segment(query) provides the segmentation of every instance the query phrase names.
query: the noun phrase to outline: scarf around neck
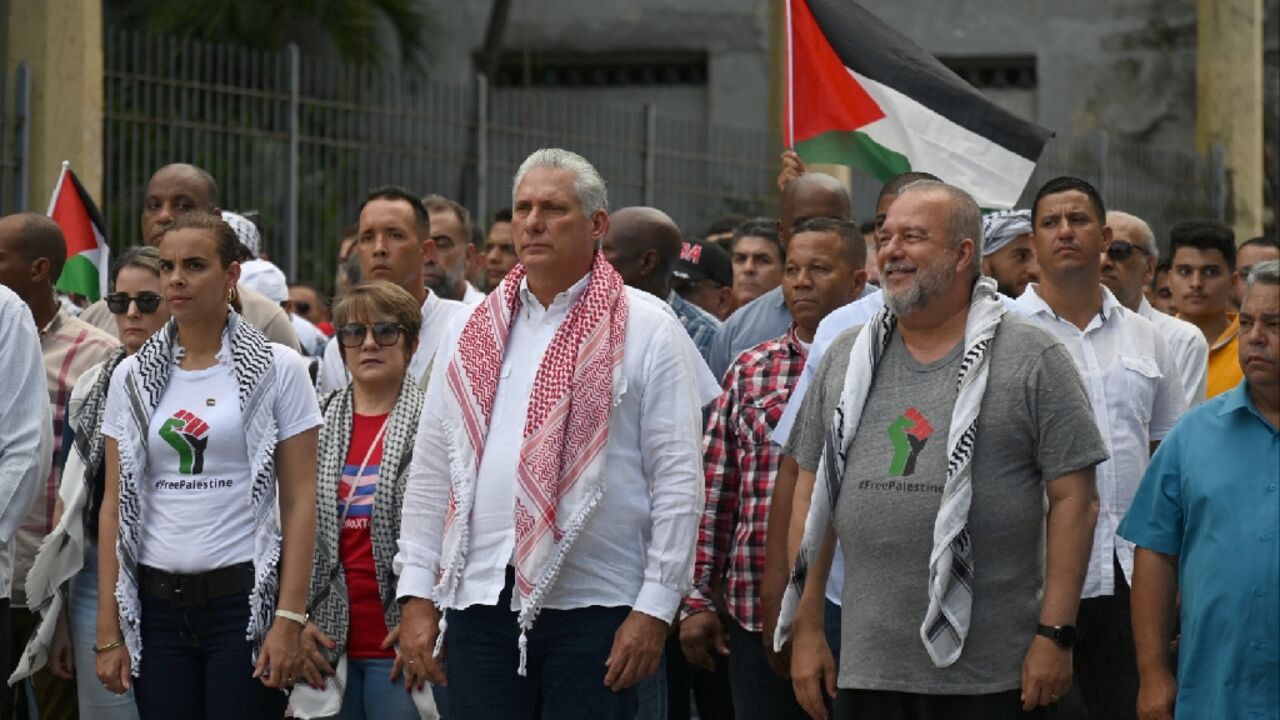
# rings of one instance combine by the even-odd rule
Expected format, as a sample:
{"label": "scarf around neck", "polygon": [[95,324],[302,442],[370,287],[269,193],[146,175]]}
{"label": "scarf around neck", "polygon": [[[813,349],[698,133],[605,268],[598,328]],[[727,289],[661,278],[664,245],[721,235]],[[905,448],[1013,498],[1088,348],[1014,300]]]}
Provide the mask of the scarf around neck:
{"label": "scarf around neck", "polygon": [[[621,371],[628,307],[623,279],[597,251],[585,289],[555,333],[535,375],[520,444],[515,493],[515,591],[520,601],[520,675],[525,673],[526,637],[569,550],[605,490],[603,472],[615,378]],[[464,567],[468,547],[471,506],[511,327],[522,307],[521,288],[527,269],[518,264],[467,320],[446,369],[445,380],[451,401],[445,404],[445,429],[449,443],[451,486],[446,513],[440,573],[435,590],[437,605],[449,608]],[[448,624],[442,619],[438,653]]]}
{"label": "scarf around neck", "polygon": [[[254,587],[250,595],[250,615],[245,635],[252,642],[254,661],[272,621],[278,593],[278,567],[281,545],[281,530],[276,511],[276,476],[274,464],[278,432],[274,409],[278,388],[273,352],[265,335],[230,309],[217,361],[231,366],[238,386],[238,396],[249,453],[251,476],[251,496],[246,499],[254,519]],[[122,424],[126,438],[119,441],[119,530],[116,547],[119,567],[115,596],[119,604],[120,623],[135,677],[140,671],[141,650],[138,557],[140,546],[141,486],[147,475],[148,441],[151,421],[181,354],[176,320],[171,319],[160,331],[151,336],[134,357],[123,384],[126,400]]]}
{"label": "scarf around neck", "polygon": [[[1006,310],[996,293],[995,280],[982,276],[975,284],[966,323],[963,352],[957,379],[958,392],[947,440],[947,473],[940,506],[935,521],[928,577],[929,606],[920,629],[920,638],[936,667],[948,667],[959,658],[969,629],[974,574],[973,555],[967,523],[972,497],[971,462],[978,425],[978,416],[990,369],[988,350]],[[802,541],[783,600],[774,638],[775,648],[780,651],[789,636],[811,563],[817,555],[836,508],[851,445],[856,434],[875,373],[898,321],[887,306],[862,328],[852,347],[844,387],[828,429],[819,463]]]}

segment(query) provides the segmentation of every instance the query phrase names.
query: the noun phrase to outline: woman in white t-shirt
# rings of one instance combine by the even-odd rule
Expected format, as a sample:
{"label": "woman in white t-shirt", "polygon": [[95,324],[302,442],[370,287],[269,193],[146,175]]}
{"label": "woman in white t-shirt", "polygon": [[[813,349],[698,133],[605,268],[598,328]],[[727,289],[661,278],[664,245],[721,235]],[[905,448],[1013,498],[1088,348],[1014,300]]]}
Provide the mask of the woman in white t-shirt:
{"label": "woman in white t-shirt", "polygon": [[219,217],[188,212],[168,227],[160,243],[161,291],[174,318],[117,368],[111,378],[102,432],[106,439],[105,490],[99,525],[100,572],[95,671],[108,690],[118,693],[133,685],[141,718],[257,718],[277,720],[284,714],[286,689],[301,671],[301,635],[314,540],[314,484],[320,412],[301,356],[268,340],[237,313],[238,237]]}

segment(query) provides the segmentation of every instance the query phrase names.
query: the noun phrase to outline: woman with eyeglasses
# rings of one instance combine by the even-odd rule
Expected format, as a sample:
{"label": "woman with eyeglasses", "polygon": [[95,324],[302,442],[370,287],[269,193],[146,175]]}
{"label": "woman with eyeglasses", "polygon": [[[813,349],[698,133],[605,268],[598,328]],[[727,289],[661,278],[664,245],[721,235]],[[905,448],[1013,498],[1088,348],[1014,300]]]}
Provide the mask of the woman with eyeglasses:
{"label": "woman with eyeglasses", "polygon": [[[94,646],[98,596],[98,517],[104,494],[104,445],[101,429],[109,379],[125,357],[135,354],[147,339],[166,323],[170,316],[160,292],[160,255],[154,247],[132,248],[112,266],[106,305],[115,317],[121,344],[106,360],[82,374],[69,397],[62,449],[66,457],[57,502],[58,524],[43,543],[26,580],[32,609],[39,610],[43,619],[20,660],[15,676],[21,678],[37,671],[47,660],[54,674],[67,679],[76,678],[79,715],[97,720],[132,720],[138,717],[131,691],[121,696],[108,692],[88,669],[94,667]],[[67,594],[58,592],[65,584]]]}
{"label": "woman with eyeglasses", "polygon": [[109,383],[104,421],[105,488],[99,522],[99,597],[95,646],[97,678],[114,694],[133,687],[140,718],[233,718],[279,720],[284,714],[287,688],[301,670],[301,636],[314,542],[314,488],[316,443],[321,417],[301,356],[269,340],[240,316],[236,297],[238,237],[219,217],[188,212],[167,228],[159,244],[161,293],[173,318],[116,368]]}
{"label": "woman with eyeglasses", "polygon": [[390,283],[376,282],[354,287],[333,308],[339,348],[353,382],[322,400],[325,424],[320,440],[317,498],[317,542],[311,589],[310,622],[304,632],[304,676],[307,684],[296,687],[291,701],[297,717],[329,717],[351,720],[370,718],[437,717],[429,690],[411,696],[397,680],[402,672],[396,649],[400,610],[395,597],[396,580],[392,565],[400,529],[400,510],[424,394],[411,379],[406,382],[408,364],[417,346],[421,322],[420,306],[408,292]]}

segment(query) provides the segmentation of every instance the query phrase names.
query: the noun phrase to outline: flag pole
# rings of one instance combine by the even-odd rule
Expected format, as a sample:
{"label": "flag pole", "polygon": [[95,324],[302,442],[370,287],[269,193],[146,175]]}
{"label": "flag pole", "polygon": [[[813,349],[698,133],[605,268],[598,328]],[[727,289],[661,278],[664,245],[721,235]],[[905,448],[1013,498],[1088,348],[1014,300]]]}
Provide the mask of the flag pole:
{"label": "flag pole", "polygon": [[68,160],[62,161],[61,170],[52,192],[46,214],[48,217],[52,217],[55,208],[55,204],[63,185],[64,180],[70,169],[70,164]]}

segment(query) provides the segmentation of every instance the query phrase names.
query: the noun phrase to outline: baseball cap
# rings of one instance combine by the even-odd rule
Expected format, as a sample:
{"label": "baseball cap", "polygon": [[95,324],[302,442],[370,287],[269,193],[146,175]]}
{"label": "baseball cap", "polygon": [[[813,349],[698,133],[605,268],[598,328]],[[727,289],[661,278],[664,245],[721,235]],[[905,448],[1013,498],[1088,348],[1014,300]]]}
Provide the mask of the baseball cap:
{"label": "baseball cap", "polygon": [[732,287],[733,279],[731,259],[728,253],[717,244],[694,240],[683,243],[680,259],[677,261],[673,274],[677,278],[689,281],[709,279],[725,287]]}

